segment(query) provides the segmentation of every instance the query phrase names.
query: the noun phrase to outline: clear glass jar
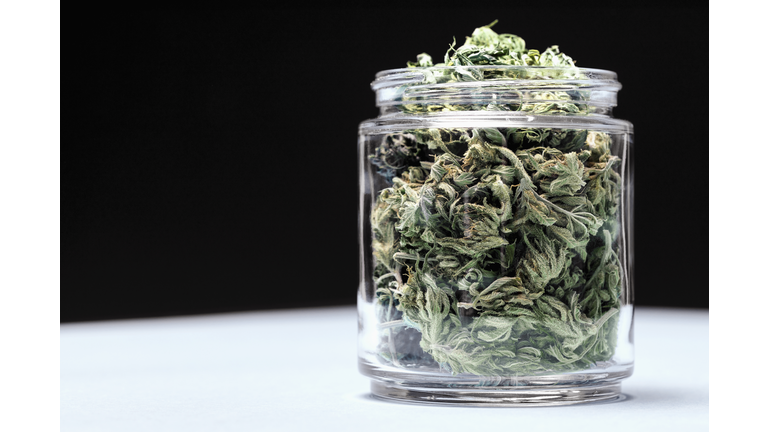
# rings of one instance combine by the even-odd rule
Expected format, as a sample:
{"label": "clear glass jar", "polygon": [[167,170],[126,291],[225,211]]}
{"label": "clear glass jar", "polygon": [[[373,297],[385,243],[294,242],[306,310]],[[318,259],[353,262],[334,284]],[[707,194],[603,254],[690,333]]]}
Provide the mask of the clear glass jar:
{"label": "clear glass jar", "polygon": [[581,68],[506,66],[410,67],[379,72],[372,84],[381,115],[359,125],[360,211],[359,215],[361,274],[358,296],[359,332],[359,370],[371,379],[374,397],[424,403],[489,405],[557,405],[620,399],[620,381],[631,375],[633,367],[632,216],[632,123],[611,117],[620,85],[614,72]]}

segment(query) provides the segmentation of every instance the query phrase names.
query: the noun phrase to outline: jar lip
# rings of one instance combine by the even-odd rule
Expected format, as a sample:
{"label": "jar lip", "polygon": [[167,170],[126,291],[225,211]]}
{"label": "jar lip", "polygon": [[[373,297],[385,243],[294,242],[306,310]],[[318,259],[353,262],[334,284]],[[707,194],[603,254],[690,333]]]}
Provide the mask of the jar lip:
{"label": "jar lip", "polygon": [[475,66],[447,66],[413,67],[385,70],[378,73],[370,86],[376,94],[376,103],[383,115],[400,111],[434,113],[455,110],[502,110],[559,113],[578,113],[582,115],[604,114],[610,116],[611,109],[617,105],[617,94],[621,87],[615,72],[599,69],[571,67],[492,65]]}
{"label": "jar lip", "polygon": [[512,65],[474,65],[468,66],[460,65],[458,66],[440,66],[418,67],[410,67],[387,69],[377,72],[376,77],[399,73],[426,70],[445,70],[466,69],[489,70],[497,69],[502,70],[542,70],[565,71],[573,71],[590,72],[608,78],[616,79],[616,73],[608,70],[596,68],[589,68],[565,66],[534,66]]}
{"label": "jar lip", "polygon": [[[617,91],[620,86],[615,72],[603,69],[560,66],[529,66],[507,65],[474,65],[472,66],[447,66],[409,67],[383,70],[377,73],[371,86],[374,91],[388,87],[428,83],[427,77],[437,72],[442,74],[454,72],[471,73],[475,71],[482,74],[498,70],[503,75],[496,77],[482,78],[473,82],[502,81],[523,81],[540,80],[570,82],[574,83],[618,86]],[[514,72],[516,76],[510,76]]]}

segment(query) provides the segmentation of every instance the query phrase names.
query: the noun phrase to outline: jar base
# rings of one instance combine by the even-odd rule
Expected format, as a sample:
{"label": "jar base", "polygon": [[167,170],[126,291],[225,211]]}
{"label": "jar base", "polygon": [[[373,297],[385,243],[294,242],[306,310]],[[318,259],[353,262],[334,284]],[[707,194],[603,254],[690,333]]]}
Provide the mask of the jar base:
{"label": "jar base", "polygon": [[614,383],[590,386],[564,387],[548,389],[525,387],[497,389],[470,389],[438,388],[418,387],[371,380],[371,392],[374,397],[385,400],[419,404],[461,406],[495,406],[502,407],[523,406],[527,407],[538,406],[559,406],[600,402],[618,402],[625,398],[621,393],[621,383]]}

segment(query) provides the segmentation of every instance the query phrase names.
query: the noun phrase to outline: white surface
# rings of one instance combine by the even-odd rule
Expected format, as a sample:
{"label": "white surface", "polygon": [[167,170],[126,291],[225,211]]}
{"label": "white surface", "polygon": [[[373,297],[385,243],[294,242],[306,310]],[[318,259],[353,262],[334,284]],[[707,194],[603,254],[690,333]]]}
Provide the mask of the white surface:
{"label": "white surface", "polygon": [[467,408],[411,405],[378,401],[369,397],[369,381],[357,371],[356,344],[357,321],[354,307],[332,308],[258,312],[188,317],[68,324],[61,325],[61,431],[73,431],[318,431],[447,431],[494,430],[557,431],[705,431],[708,427],[708,312],[673,309],[637,309],[635,319],[636,362],[634,375],[622,383],[626,400],[618,403],[547,408]]}

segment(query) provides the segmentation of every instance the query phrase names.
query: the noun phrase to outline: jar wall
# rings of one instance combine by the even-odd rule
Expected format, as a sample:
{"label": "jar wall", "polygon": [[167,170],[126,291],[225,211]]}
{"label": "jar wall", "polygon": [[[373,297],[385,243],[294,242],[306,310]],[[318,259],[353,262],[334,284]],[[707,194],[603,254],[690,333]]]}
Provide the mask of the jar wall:
{"label": "jar wall", "polygon": [[358,295],[360,372],[372,378],[374,393],[382,397],[434,400],[436,388],[446,403],[467,403],[466,391],[483,393],[475,402],[488,404],[517,392],[527,402],[526,392],[544,389],[560,389],[560,402],[588,400],[567,392],[578,388],[608,386],[605,394],[616,395],[615,384],[631,374],[633,362],[632,327],[631,219],[631,124],[607,117],[596,119],[550,116],[512,116],[503,113],[471,112],[452,116],[383,117],[361,124],[359,145],[361,278]]}

